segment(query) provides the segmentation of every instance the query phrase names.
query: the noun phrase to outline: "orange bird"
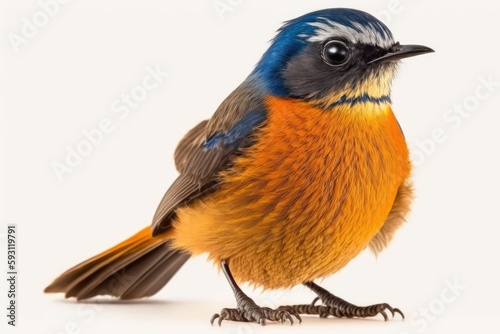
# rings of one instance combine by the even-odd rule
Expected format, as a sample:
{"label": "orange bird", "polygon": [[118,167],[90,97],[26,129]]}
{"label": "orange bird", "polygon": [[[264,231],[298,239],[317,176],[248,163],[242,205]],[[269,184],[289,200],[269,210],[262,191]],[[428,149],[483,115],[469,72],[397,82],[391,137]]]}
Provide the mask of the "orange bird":
{"label": "orange bird", "polygon": [[[263,325],[268,321],[300,320],[300,314],[317,314],[323,317],[369,317],[380,314],[387,320],[387,312],[403,314],[400,310],[385,303],[362,307],[350,304],[312,282],[336,272],[367,247],[377,253],[389,243],[409,210],[412,194],[408,149],[401,129],[390,107],[390,87],[399,59],[434,51],[426,46],[398,44],[385,24],[365,12],[339,8],[316,11],[286,22],[250,75],[224,100],[211,119],[201,122],[185,135],[175,151],[175,164],[180,174],[164,195],[154,216],[152,224],[118,245],[66,271],[46,288],[45,292],[63,292],[68,297],[84,299],[100,295],[110,295],[125,299],[148,297],[159,291],[192,255],[208,253],[210,259],[220,265],[235,295],[237,308],[223,308],[212,320],[253,321]],[[248,282],[266,289],[287,288],[302,283],[316,293],[322,305],[311,304],[284,306],[274,309],[260,307],[239,288],[239,282]]]}

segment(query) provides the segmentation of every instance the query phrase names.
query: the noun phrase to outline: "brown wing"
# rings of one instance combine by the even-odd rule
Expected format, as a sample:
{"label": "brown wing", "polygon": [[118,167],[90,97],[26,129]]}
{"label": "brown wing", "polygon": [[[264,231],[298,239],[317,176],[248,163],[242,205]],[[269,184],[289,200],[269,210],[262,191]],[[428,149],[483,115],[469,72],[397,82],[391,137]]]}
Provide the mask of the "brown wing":
{"label": "brown wing", "polygon": [[253,143],[253,132],[265,119],[265,107],[261,99],[248,82],[244,82],[227,97],[211,118],[200,123],[188,132],[177,146],[174,157],[176,166],[180,174],[167,191],[160,203],[154,216],[152,224],[152,232],[153,236],[157,235],[170,228],[176,208],[217,189],[218,183],[217,177],[220,171],[228,167],[233,156],[239,153],[241,148],[247,147]]}
{"label": "brown wing", "polygon": [[187,133],[178,146],[174,155],[176,167],[180,174],[178,178],[174,181],[163,197],[155,213],[152,224],[152,230],[153,236],[161,233],[170,227],[175,208],[200,196],[211,189],[215,184],[215,180],[211,180],[214,172],[222,167],[226,162],[222,148],[218,149],[208,150],[203,150],[203,144],[206,138],[206,126],[209,121],[203,121]]}
{"label": "brown wing", "polygon": [[185,170],[187,162],[189,157],[193,155],[193,152],[199,148],[203,143],[206,138],[206,128],[209,120],[204,120],[197,125],[187,133],[179,143],[175,151],[174,156],[175,164],[177,169],[181,174]]}

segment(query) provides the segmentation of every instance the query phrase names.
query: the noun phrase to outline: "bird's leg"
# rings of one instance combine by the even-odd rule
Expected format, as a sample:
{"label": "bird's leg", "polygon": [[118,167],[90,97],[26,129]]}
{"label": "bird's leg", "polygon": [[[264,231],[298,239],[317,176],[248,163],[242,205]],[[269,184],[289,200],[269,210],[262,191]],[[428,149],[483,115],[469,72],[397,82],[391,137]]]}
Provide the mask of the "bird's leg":
{"label": "bird's leg", "polygon": [[[312,282],[302,283],[318,295],[311,304],[301,305],[285,306],[289,309],[293,309],[296,313],[303,314],[316,314],[323,318],[330,316],[351,318],[356,317],[362,318],[371,317],[381,314],[387,322],[388,319],[387,311],[391,313],[393,317],[396,313],[401,315],[404,320],[404,314],[399,309],[391,307],[388,303],[384,303],[361,307],[350,303],[334,295]],[[318,300],[322,301],[323,305],[314,305]]]}
{"label": "bird's leg", "polygon": [[282,323],[289,319],[291,326],[294,322],[292,316],[294,316],[301,322],[300,315],[293,310],[286,307],[281,307],[275,310],[267,307],[260,307],[239,288],[231,274],[227,260],[222,260],[222,269],[234,293],[237,303],[237,308],[225,308],[221,310],[220,314],[214,314],[211,320],[212,325],[217,318],[219,326],[220,326],[223,320],[239,321],[244,322],[257,322],[258,324],[265,325],[267,320],[274,321],[279,321]]}

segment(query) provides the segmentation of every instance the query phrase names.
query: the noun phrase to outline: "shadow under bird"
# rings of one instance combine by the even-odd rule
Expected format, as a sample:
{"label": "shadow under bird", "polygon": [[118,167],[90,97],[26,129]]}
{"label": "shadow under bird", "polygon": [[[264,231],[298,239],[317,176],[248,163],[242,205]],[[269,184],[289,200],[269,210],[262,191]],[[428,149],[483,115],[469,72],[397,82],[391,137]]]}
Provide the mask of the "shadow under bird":
{"label": "shadow under bird", "polygon": [[[360,307],[347,302],[315,284],[313,280],[334,274],[367,247],[377,254],[389,243],[409,210],[412,194],[408,148],[400,127],[391,109],[390,87],[399,59],[434,51],[426,46],[399,44],[385,25],[369,14],[354,9],[336,8],[316,11],[286,22],[249,76],[225,99],[209,120],[202,121],[186,134],[175,151],[175,162],[179,175],[164,195],[154,216],[152,224],[116,246],[70,269],[57,278],[45,291],[65,293],[66,297],[85,299],[100,295],[110,295],[125,299],[148,297],[159,291],[191,256],[204,253],[222,269],[236,297],[236,308],[224,308],[210,320],[252,321],[263,325],[268,321],[301,321],[300,314],[316,314],[322,317],[371,317],[381,314],[387,321],[388,313],[404,315],[400,310],[384,303]],[[289,288],[302,283],[315,293],[322,305],[310,304],[282,306],[276,309],[260,307],[238,287],[240,282],[247,282],[265,289]]]}

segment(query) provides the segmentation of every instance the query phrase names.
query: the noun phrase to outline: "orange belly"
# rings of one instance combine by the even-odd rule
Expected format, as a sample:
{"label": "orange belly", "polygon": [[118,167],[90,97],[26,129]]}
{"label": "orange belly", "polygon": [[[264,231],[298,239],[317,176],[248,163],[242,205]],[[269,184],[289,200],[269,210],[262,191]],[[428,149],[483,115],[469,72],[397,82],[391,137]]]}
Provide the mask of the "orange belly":
{"label": "orange belly", "polygon": [[207,252],[216,263],[227,258],[235,279],[268,288],[288,287],[331,274],[340,269],[365,248],[383,224],[393,204],[398,188],[410,173],[407,145],[389,105],[366,103],[353,106],[340,106],[328,112],[313,107],[307,103],[270,97],[267,123],[256,133],[257,143],[236,159],[232,168],[221,175],[222,187],[212,195],[177,211],[174,235],[175,245],[196,254]]}

